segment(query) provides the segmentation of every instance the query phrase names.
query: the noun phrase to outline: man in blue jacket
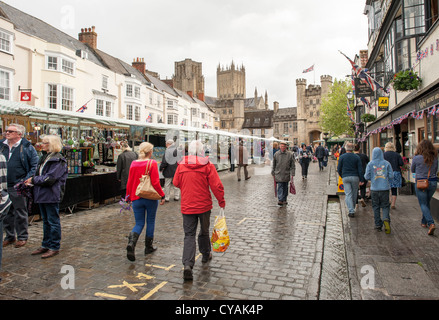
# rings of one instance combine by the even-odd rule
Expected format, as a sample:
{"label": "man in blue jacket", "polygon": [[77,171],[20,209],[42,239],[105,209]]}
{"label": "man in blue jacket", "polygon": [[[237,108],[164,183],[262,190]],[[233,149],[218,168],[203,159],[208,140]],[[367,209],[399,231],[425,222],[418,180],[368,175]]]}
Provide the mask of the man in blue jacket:
{"label": "man in blue jacket", "polygon": [[6,139],[0,140],[0,151],[5,157],[7,161],[7,188],[12,204],[4,220],[5,238],[2,245],[5,246],[15,243],[15,247],[21,247],[26,244],[28,237],[28,224],[27,199],[23,196],[17,194],[14,185],[20,182],[23,182],[35,174],[38,161],[38,156],[36,150],[29,141],[23,138],[25,131],[25,127],[19,124],[9,124],[5,132]]}
{"label": "man in blue jacket", "polygon": [[362,185],[364,182],[364,178],[361,159],[357,154],[353,153],[354,147],[352,143],[347,143],[345,148],[347,153],[342,154],[339,159],[337,169],[338,174],[342,177],[345,195],[345,201],[349,211],[349,217],[354,217],[355,211],[355,205],[356,203],[359,185]]}

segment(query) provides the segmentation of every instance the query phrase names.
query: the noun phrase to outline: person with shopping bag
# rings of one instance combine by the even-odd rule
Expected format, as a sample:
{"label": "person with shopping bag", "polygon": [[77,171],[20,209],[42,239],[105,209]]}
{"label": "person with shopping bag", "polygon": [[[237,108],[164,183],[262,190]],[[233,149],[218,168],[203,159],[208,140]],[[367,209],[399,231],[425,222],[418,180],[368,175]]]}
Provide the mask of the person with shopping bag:
{"label": "person with shopping bag", "polygon": [[225,208],[224,188],[215,167],[204,154],[203,145],[200,140],[195,140],[190,143],[188,150],[188,156],[181,159],[174,176],[173,185],[181,189],[181,209],[183,220],[183,228],[185,234],[182,261],[184,267],[183,278],[189,281],[193,279],[193,274],[192,270],[195,263],[196,243],[195,239],[198,222],[200,223],[200,231],[198,235],[198,242],[199,250],[202,254],[202,262],[205,263],[212,259],[210,236],[209,231],[211,210],[213,207],[212,203],[211,190],[218,202],[220,208]]}
{"label": "person with shopping bag", "polygon": [[280,151],[274,155],[273,160],[271,174],[274,178],[277,188],[278,206],[282,207],[282,206],[287,204],[288,188],[288,184],[295,174],[295,161],[293,153],[287,150],[287,144],[283,142],[280,145]]}
{"label": "person with shopping bag", "polygon": [[[160,205],[163,205],[165,201],[165,194],[161,188],[157,161],[151,159],[154,146],[148,142],[142,142],[139,147],[139,159],[132,162],[130,167],[126,192],[126,198],[131,201],[135,219],[135,225],[129,234],[127,248],[127,258],[131,261],[135,261],[135,248],[139,237],[146,224],[145,247],[144,253],[149,254],[157,250],[153,246],[155,223],[156,214],[160,197]],[[158,198],[143,196],[139,187],[146,186],[145,182],[149,182],[149,186],[153,188],[158,196]]]}

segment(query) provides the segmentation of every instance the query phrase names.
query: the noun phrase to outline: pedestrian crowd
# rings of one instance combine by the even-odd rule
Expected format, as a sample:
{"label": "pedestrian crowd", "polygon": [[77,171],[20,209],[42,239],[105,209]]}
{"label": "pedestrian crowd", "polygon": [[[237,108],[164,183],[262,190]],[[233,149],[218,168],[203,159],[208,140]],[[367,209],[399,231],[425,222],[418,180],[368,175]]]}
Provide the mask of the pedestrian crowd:
{"label": "pedestrian crowd", "polygon": [[[212,193],[216,199],[220,208],[225,209],[224,187],[219,177],[216,166],[209,160],[208,151],[200,140],[191,141],[186,151],[177,146],[174,140],[170,139],[166,143],[166,149],[159,165],[152,157],[155,146],[148,142],[141,143],[136,154],[126,142],[121,144],[122,152],[117,159],[117,178],[120,182],[120,195],[124,203],[129,203],[133,210],[134,226],[128,234],[126,254],[128,260],[135,261],[137,241],[145,228],[144,255],[152,254],[157,249],[153,244],[157,209],[172,199],[180,202],[184,235],[182,259],[184,280],[192,280],[197,244],[202,256],[202,264],[212,260],[210,233],[210,217],[213,206]],[[11,122],[5,132],[5,139],[0,140],[0,184],[1,188],[0,215],[0,234],[3,244],[0,248],[0,270],[3,247],[12,245],[18,248],[26,245],[28,238],[28,213],[32,203],[37,204],[43,223],[43,239],[40,246],[30,254],[46,259],[58,255],[61,245],[61,228],[59,205],[63,199],[68,171],[67,161],[62,154],[62,140],[56,135],[41,135],[42,155],[38,155],[31,143],[24,138],[25,127]],[[337,171],[343,181],[346,202],[350,217],[354,217],[357,203],[366,206],[367,188],[369,184],[376,230],[381,230],[383,226],[386,233],[390,233],[390,209],[396,209],[397,190],[405,182],[400,171],[404,164],[392,143],[387,143],[383,151],[374,147],[371,160],[350,142],[341,148],[335,147],[331,154],[338,159]],[[309,145],[293,146],[291,152],[285,142],[274,142],[270,153],[266,147],[260,154],[270,166],[279,207],[286,206],[289,193],[295,194],[294,178],[296,173],[296,163],[300,164],[302,179],[306,182],[310,163],[318,162],[319,170],[323,171],[328,163],[329,149],[319,143],[315,150]],[[428,229],[428,234],[433,236],[435,225],[430,210],[430,201],[437,187],[438,158],[436,150],[430,141],[424,139],[418,146],[410,169],[416,177],[416,194],[422,213],[421,225]],[[237,171],[237,181],[241,181],[241,170],[243,170],[245,182],[251,178],[248,170],[249,152],[243,140],[239,140],[235,145],[229,144],[228,153],[231,172]],[[160,182],[160,172],[164,178],[164,188]],[[198,237],[195,235],[200,224]]]}
{"label": "pedestrian crowd", "polygon": [[[359,201],[362,206],[366,206],[365,200],[366,196],[366,188],[370,183],[370,195],[374,217],[375,230],[381,231],[384,227],[385,234],[391,233],[390,219],[390,209],[396,209],[398,188],[402,187],[405,181],[402,175],[402,169],[405,165],[401,156],[392,142],[387,142],[384,148],[375,147],[372,152],[372,157],[370,161],[368,157],[360,152],[360,146],[347,143],[343,149],[335,151],[338,156],[337,172],[342,178],[346,204],[349,216],[354,217]],[[433,235],[436,228],[434,220],[431,213],[430,202],[437,188],[438,157],[437,152],[430,140],[422,140],[417,146],[410,169],[415,181],[415,191],[422,214],[421,226],[428,229],[427,235]],[[357,194],[360,189],[360,195]]]}

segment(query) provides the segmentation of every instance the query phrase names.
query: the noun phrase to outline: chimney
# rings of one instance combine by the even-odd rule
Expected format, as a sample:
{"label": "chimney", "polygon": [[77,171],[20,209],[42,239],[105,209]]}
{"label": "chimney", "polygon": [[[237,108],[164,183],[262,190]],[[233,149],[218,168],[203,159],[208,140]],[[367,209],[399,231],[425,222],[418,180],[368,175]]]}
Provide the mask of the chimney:
{"label": "chimney", "polygon": [[187,91],[187,93],[192,99],[193,97],[193,92],[191,91]]}
{"label": "chimney", "polygon": [[197,96],[198,99],[204,102],[205,100],[204,101],[205,97],[204,99],[204,93],[198,93]]}
{"label": "chimney", "polygon": [[274,107],[274,113],[277,113],[279,109],[279,102],[276,101],[273,103]]}
{"label": "chimney", "polygon": [[79,37],[79,41],[86,44],[92,48],[95,49],[97,49],[97,34],[95,31],[95,26],[90,27],[92,28],[82,28],[81,31],[78,36]]}
{"label": "chimney", "polygon": [[143,74],[147,73],[146,72],[146,63],[144,62],[144,58],[135,58],[132,64],[133,67],[137,69],[137,70]]}

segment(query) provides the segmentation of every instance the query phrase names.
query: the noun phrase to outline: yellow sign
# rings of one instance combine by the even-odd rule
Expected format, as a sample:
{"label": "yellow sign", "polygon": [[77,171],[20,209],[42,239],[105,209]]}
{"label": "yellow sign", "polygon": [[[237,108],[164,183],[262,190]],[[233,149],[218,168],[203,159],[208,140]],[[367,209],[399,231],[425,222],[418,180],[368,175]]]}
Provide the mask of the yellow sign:
{"label": "yellow sign", "polygon": [[389,109],[389,98],[387,97],[379,97],[378,104],[378,111],[388,111]]}
{"label": "yellow sign", "polygon": [[389,107],[389,98],[387,97],[379,97],[378,104],[379,107]]}

